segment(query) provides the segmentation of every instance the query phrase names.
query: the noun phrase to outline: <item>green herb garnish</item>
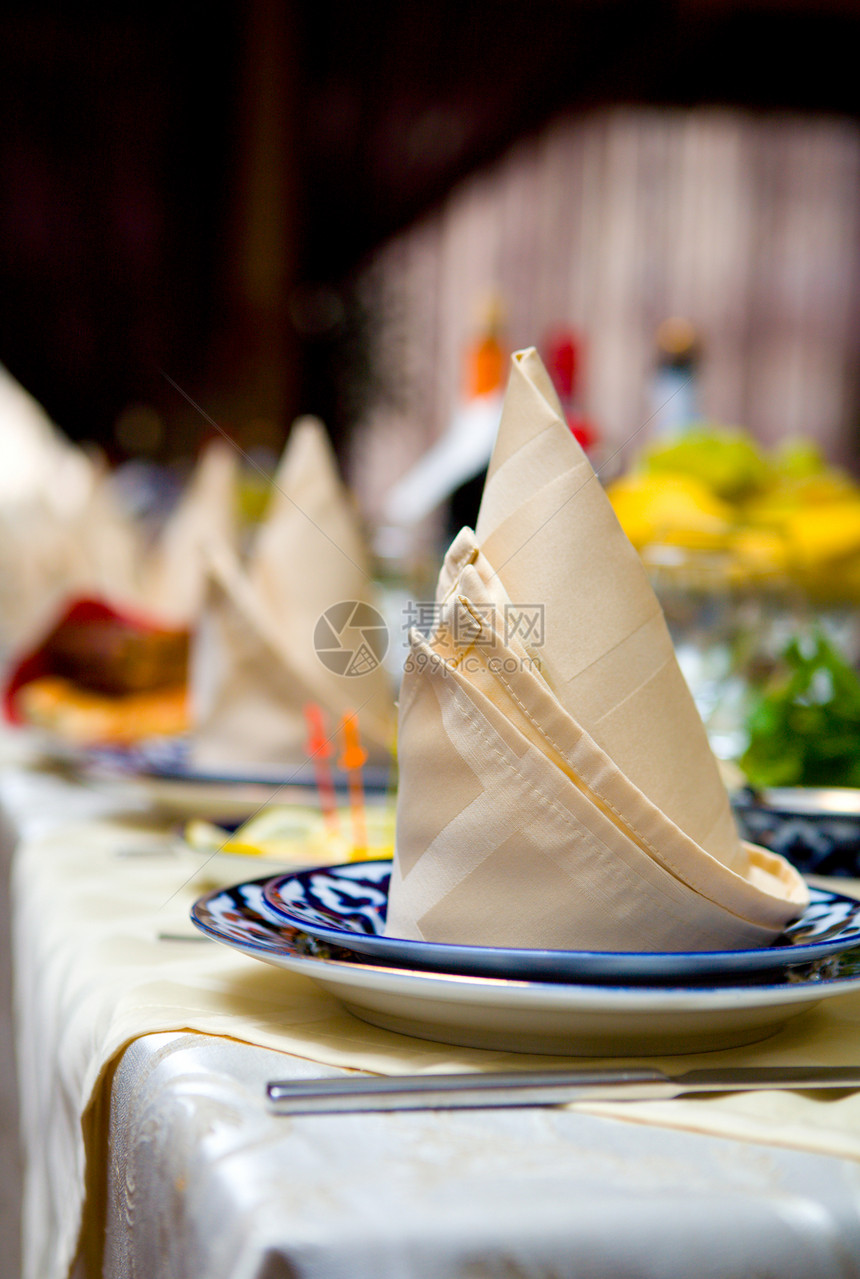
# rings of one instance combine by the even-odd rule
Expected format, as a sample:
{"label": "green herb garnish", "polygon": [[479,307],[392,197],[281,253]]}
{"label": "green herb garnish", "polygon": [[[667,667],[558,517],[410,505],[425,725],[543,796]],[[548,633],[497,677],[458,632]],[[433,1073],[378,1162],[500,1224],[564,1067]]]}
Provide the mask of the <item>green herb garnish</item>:
{"label": "green herb garnish", "polygon": [[753,787],[809,786],[860,786],[860,677],[820,631],[811,637],[794,638],[787,646],[774,673],[762,691],[746,722],[750,744],[738,763]]}

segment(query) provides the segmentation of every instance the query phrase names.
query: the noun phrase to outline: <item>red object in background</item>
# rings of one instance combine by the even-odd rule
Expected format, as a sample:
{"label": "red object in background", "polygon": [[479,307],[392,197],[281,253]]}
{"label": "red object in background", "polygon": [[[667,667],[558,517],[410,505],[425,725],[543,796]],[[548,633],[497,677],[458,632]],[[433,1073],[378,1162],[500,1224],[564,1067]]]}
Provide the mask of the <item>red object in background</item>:
{"label": "red object in background", "polygon": [[118,623],[141,633],[172,634],[171,630],[145,616],[124,610],[119,610],[94,597],[81,597],[70,603],[36,648],[27,653],[14,665],[3,688],[2,703],[4,717],[12,724],[23,724],[24,720],[15,708],[15,697],[24,686],[44,676],[55,674],[55,664],[51,649],[53,640],[63,628],[94,623]]}
{"label": "red object in background", "polygon": [[587,453],[594,448],[598,441],[597,433],[592,424],[584,417],[575,412],[567,413],[567,425],[582,448]]}
{"label": "red object in background", "polygon": [[577,392],[577,380],[580,362],[579,344],[571,332],[564,330],[560,330],[551,335],[546,344],[546,366],[556,390],[564,405],[571,401]]}
{"label": "red object in background", "polygon": [[546,341],[544,361],[551,379],[561,402],[569,429],[584,450],[588,452],[596,446],[599,440],[599,435],[595,426],[581,411],[578,405],[580,390],[579,382],[582,363],[582,342],[571,330],[560,329],[553,332]]}

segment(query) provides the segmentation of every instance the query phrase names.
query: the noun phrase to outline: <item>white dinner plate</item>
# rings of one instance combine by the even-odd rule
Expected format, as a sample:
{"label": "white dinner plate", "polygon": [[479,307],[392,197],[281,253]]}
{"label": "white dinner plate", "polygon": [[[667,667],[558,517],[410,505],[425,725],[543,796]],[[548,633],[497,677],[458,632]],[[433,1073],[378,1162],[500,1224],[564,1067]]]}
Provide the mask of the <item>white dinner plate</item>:
{"label": "white dinner plate", "polygon": [[89,783],[118,801],[134,803],[142,801],[166,816],[178,819],[196,817],[231,822],[245,821],[269,804],[308,803],[308,790],[303,787],[271,783],[183,781],[142,774],[119,773],[91,767],[82,770],[82,776]]}
{"label": "white dinner plate", "polygon": [[549,980],[646,982],[656,984],[699,978],[724,980],[738,975],[760,973],[806,964],[860,945],[860,900],[812,887],[808,909],[768,947],[722,951],[684,952],[599,952],[472,946],[387,937],[384,932],[391,864],[390,859],[332,866],[321,865],[275,876],[263,887],[267,904],[290,924],[317,938],[380,962],[481,976]]}
{"label": "white dinner plate", "polygon": [[318,940],[280,919],[264,901],[264,879],[210,892],[192,907],[191,919],[204,933],[250,957],[308,977],[339,1000],[353,1015],[376,1026],[428,1040],[496,1050],[583,1056],[660,1055],[730,1048],[762,1040],[823,1000],[860,990],[860,961],[851,952],[783,973],[781,981],[738,980],[732,984],[655,986],[543,982],[471,976],[381,965]]}
{"label": "white dinner plate", "polygon": [[[316,796],[317,784],[313,766],[306,760],[289,767],[208,769],[193,765],[188,759],[186,742],[172,741],[145,744],[126,750],[103,750],[90,752],[79,761],[79,771],[87,781],[120,797],[141,798],[162,812],[175,817],[195,816],[228,821],[242,821],[270,804],[306,804]],[[369,766],[363,770],[363,788],[369,800],[388,794],[391,770]],[[346,777],[335,769],[333,781],[339,799],[346,800],[348,793]]]}

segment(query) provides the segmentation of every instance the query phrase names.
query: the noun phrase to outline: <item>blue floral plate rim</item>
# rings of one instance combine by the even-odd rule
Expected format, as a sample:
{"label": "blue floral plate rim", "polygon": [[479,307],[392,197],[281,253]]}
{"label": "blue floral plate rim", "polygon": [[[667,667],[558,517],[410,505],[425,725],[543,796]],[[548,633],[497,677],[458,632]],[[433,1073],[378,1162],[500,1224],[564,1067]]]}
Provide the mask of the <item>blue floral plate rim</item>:
{"label": "blue floral plate rim", "polygon": [[[651,982],[548,981],[439,971],[382,963],[314,938],[279,918],[264,901],[265,878],[211,891],[195,902],[190,918],[205,936],[253,959],[308,979],[338,1000],[347,1012],[375,1027],[445,1044],[498,1051],[583,1057],[670,1055],[736,1047],[761,1041],[779,1032],[787,1022],[831,998],[860,991],[860,961],[849,951],[825,961],[759,975],[737,974],[722,981],[703,979]],[[288,987],[284,997],[289,1005],[295,993]]]}
{"label": "blue floral plate rim", "polygon": [[860,944],[860,900],[820,887],[809,886],[810,902],[804,914],[769,947],[726,951],[676,952],[567,951],[473,946],[388,937],[383,934],[391,867],[390,859],[329,865],[276,875],[263,884],[263,900],[274,916],[318,940],[378,962],[450,973],[501,978],[561,981],[648,981],[660,983],[701,979],[728,980],[745,975],[754,977],[823,960]]}

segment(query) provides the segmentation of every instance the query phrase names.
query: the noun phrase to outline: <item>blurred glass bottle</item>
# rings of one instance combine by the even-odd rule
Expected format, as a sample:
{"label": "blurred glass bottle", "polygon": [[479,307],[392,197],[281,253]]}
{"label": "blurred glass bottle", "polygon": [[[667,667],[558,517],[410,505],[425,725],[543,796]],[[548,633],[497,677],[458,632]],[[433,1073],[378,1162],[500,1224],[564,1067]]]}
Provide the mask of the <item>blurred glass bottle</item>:
{"label": "blurred glass bottle", "polygon": [[[388,491],[372,540],[375,562],[375,574],[391,636],[388,665],[398,681],[411,625],[425,630],[425,620],[431,623],[438,563],[451,541],[464,525],[474,527],[500,417],[509,356],[504,337],[504,307],[495,295],[482,303],[475,332],[464,348],[462,376],[448,428]],[[427,545],[428,534],[433,537],[433,546]]]}
{"label": "blurred glass bottle", "polygon": [[698,334],[692,323],[684,317],[669,317],[659,325],[656,336],[657,354],[652,386],[652,406],[653,436],[678,435],[700,420],[699,385],[701,358],[701,346]]}
{"label": "blurred glass bottle", "polygon": [[500,297],[492,296],[482,304],[477,335],[466,345],[464,357],[464,392],[466,401],[502,390],[507,374],[508,349],[504,339],[505,311]]}
{"label": "blurred glass bottle", "polygon": [[[464,352],[463,390],[457,416],[460,423],[457,432],[459,437],[460,471],[467,470],[449,494],[445,533],[449,542],[464,525],[474,529],[501,409],[508,372],[509,351],[505,333],[505,307],[500,297],[492,295],[481,304],[477,333],[468,343]],[[466,447],[468,435],[471,447]]]}

